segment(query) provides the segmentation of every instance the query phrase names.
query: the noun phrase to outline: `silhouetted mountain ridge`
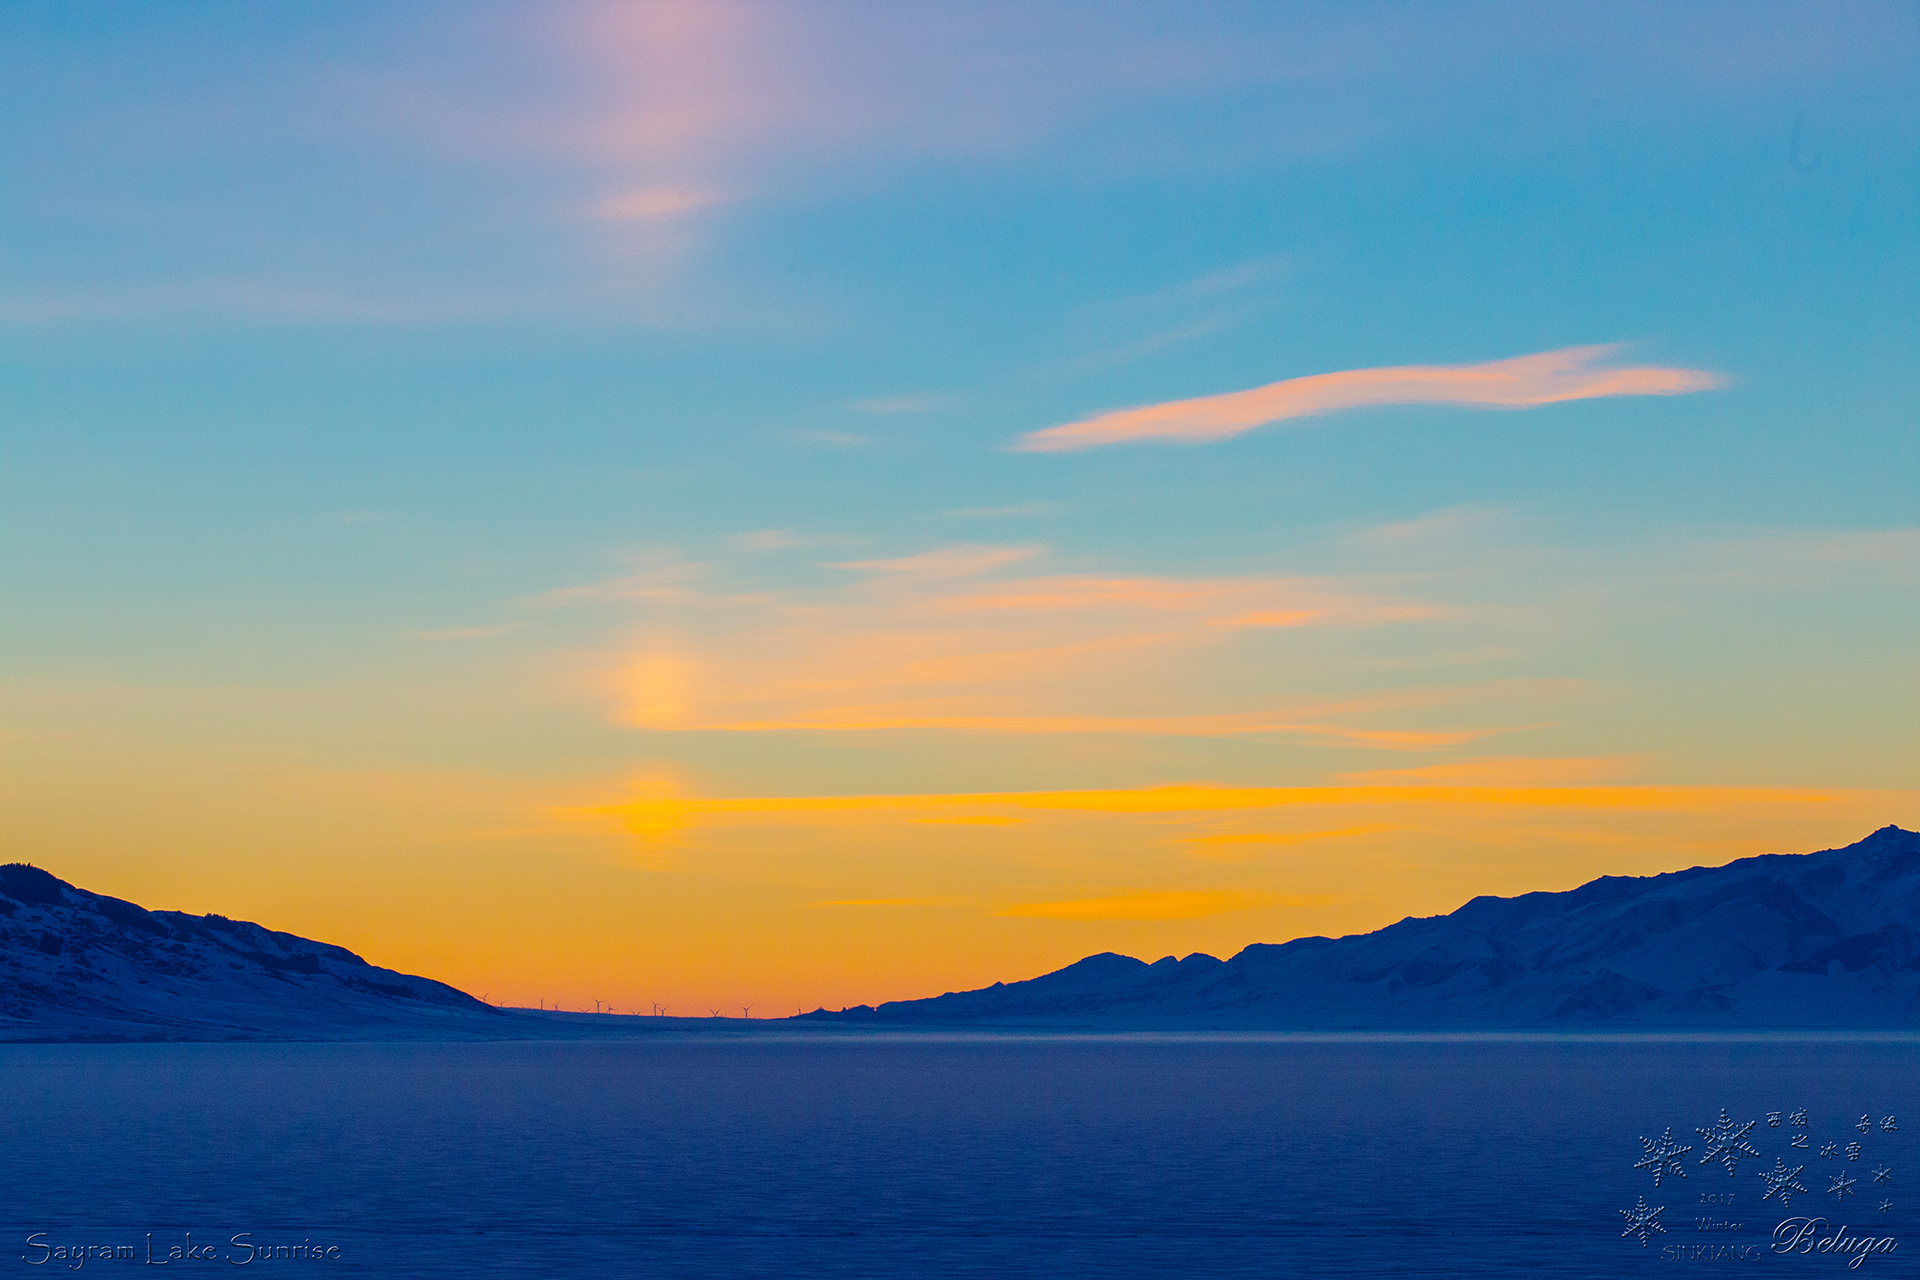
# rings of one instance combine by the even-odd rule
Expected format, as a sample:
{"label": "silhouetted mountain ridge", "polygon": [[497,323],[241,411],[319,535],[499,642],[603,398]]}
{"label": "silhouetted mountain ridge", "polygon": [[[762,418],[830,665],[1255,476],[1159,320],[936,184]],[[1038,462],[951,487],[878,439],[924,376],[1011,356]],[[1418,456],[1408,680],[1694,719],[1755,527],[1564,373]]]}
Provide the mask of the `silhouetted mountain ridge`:
{"label": "silhouetted mountain ridge", "polygon": [[1029,981],[807,1017],[828,1022],[1147,1029],[1424,1029],[1700,1027],[1920,1028],[1920,835],[1891,825],[1851,846],[1808,854],[1764,855],[1648,877],[1603,877],[1569,891],[1475,898],[1448,915],[1406,919],[1370,934],[1251,945],[1225,962],[1203,954],[1146,962],[1106,952]]}
{"label": "silhouetted mountain ridge", "polygon": [[342,1034],[406,1036],[465,1031],[505,1015],[447,984],[374,966],[344,948],[220,916],[148,910],[130,902],[80,889],[34,866],[17,863],[0,866],[0,1039],[333,1038]]}
{"label": "silhouetted mountain ridge", "polygon": [[[1433,1030],[1699,1028],[1907,1029],[1920,1027],[1920,835],[1890,826],[1849,847],[1801,855],[1767,855],[1648,877],[1604,877],[1569,891],[1473,899],[1449,915],[1406,919],[1370,934],[1250,945],[1226,962],[1203,954],[1147,962],[1105,952],[1031,980],[832,1014],[821,1010],[798,1021],[840,1027],[945,1027],[1116,1030]],[[373,966],[346,949],[218,916],[154,910],[79,889],[32,865],[0,865],[0,1040],[107,1039],[575,1038],[677,1031],[746,1031],[741,1020],[621,1018],[497,1009],[442,983]]]}

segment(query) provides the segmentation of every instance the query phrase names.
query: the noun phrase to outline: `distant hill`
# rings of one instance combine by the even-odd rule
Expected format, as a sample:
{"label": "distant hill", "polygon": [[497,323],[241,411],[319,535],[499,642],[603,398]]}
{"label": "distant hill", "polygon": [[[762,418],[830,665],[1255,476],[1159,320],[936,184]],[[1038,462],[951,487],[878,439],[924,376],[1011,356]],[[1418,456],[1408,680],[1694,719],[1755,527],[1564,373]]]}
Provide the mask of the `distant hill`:
{"label": "distant hill", "polygon": [[1420,1030],[1429,1029],[1920,1029],[1920,834],[1890,826],[1849,847],[1801,855],[1767,855],[1650,877],[1604,877],[1567,892],[1476,898],[1449,915],[1405,920],[1370,934],[1251,945],[1226,962],[1200,953],[1151,963],[1106,952],[1032,980],[924,999],[806,1015],[803,1021],[866,1025],[1132,1029]]}
{"label": "distant hill", "polygon": [[0,866],[0,1040],[281,1038],[314,1039],[481,1035],[509,1015],[442,983],[373,966],[346,949],[214,915],[148,911],[127,901],[83,891],[38,868],[19,863]]}

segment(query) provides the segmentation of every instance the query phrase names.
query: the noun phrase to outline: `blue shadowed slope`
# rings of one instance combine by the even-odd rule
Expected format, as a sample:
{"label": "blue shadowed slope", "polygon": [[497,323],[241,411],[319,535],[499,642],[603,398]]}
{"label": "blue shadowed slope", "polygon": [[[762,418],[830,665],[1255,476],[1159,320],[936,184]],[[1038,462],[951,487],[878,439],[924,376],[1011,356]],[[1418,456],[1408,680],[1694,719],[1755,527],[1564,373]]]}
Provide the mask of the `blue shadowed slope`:
{"label": "blue shadowed slope", "polygon": [[148,911],[134,904],[81,890],[34,866],[0,865],[0,1040],[89,1038],[134,1039],[405,1037],[478,1030],[505,1015],[446,984],[370,965],[349,950],[219,916]]}
{"label": "blue shadowed slope", "polygon": [[1104,954],[1030,981],[807,1018],[868,1023],[1046,1026],[1112,1029],[1377,1029],[1645,1027],[1920,1028],[1920,835],[1890,826],[1847,848],[1802,855],[1769,855],[1650,877],[1604,877],[1569,892],[1475,898],[1448,916],[1407,920],[1367,935],[1251,945],[1224,963],[1206,954],[1148,964]]}
{"label": "blue shadowed slope", "polygon": [[[1474,899],[1448,916],[1405,920],[1371,934],[1251,945],[1226,962],[1202,954],[1152,963],[1104,952],[1030,981],[794,1019],[803,1025],[1128,1030],[1264,1030],[1888,1028],[1920,1028],[1920,835],[1889,826],[1851,847],[1803,855],[1768,855],[1651,877],[1604,877],[1572,891]],[[709,1028],[707,1020],[612,1018],[496,1009],[441,983],[371,966],[348,950],[214,915],[156,912],[76,888],[37,868],[0,866],[0,1040],[91,1038],[561,1038]]]}

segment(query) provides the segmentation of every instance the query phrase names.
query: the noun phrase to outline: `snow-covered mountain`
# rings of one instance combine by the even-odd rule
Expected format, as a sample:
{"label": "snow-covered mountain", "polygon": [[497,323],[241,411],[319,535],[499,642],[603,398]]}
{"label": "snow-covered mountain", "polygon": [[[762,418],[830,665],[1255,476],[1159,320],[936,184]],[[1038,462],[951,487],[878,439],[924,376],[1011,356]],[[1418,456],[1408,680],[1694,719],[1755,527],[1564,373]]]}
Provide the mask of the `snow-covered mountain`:
{"label": "snow-covered mountain", "polygon": [[90,893],[27,864],[0,865],[0,1040],[280,1038],[313,1039],[484,1035],[495,1021],[511,1017],[445,984],[373,966],[346,949],[218,916],[148,911],[123,900]]}
{"label": "snow-covered mountain", "polygon": [[806,1015],[820,1022],[1125,1029],[1858,1028],[1920,1028],[1920,834],[1890,826],[1847,848],[1802,855],[1767,855],[1650,877],[1604,877],[1567,892],[1476,898],[1448,916],[1405,920],[1370,934],[1252,945],[1225,962],[1202,954],[1150,963],[1106,952],[1032,980],[924,999]]}
{"label": "snow-covered mountain", "polygon": [[[934,998],[805,1015],[802,1025],[1130,1030],[1709,1029],[1920,1029],[1920,834],[1889,826],[1851,847],[1803,855],[1768,855],[1651,877],[1605,877],[1568,892],[1477,898],[1447,916],[1406,920],[1371,934],[1251,945],[1226,962],[1201,954],[1151,963],[1106,952],[1035,979]],[[566,1038],[749,1026],[736,1020],[621,1018],[497,1009],[442,983],[372,966],[346,949],[218,916],[153,911],[79,889],[31,865],[0,866],[0,1040],[177,1039]]]}

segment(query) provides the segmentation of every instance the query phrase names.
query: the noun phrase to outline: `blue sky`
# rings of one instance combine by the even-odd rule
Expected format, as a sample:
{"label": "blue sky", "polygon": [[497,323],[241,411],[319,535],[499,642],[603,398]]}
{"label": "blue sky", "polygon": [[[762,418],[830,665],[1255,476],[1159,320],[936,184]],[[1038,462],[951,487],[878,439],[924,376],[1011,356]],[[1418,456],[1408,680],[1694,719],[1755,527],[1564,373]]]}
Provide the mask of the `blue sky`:
{"label": "blue sky", "polygon": [[[0,18],[0,597],[0,741],[17,768],[5,811],[8,846],[94,887],[162,905],[267,916],[502,991],[521,965],[622,984],[643,961],[532,938],[484,956],[449,943],[564,866],[571,892],[677,904],[662,937],[728,938],[726,894],[765,891],[773,918],[817,900],[963,899],[922,961],[841,984],[986,981],[1104,945],[1183,948],[1374,924],[1487,887],[1541,887],[1913,821],[1920,282],[1920,19],[1911,5],[1622,7],[714,5],[141,6],[10,4]],[[1195,888],[1188,863],[1148,859],[1158,828],[1119,833],[1108,863],[1033,850],[939,893],[885,889],[915,864],[915,832],[881,834],[824,889],[751,868],[793,832],[583,833],[552,815],[617,806],[623,797],[938,795],[1169,786],[1312,787],[1389,775],[1407,783],[1826,789],[1820,818],[1591,831],[1541,817],[1528,857],[1478,858],[1473,818],[1394,828],[1310,874],[1283,860]],[[1715,389],[1502,408],[1389,403],[1273,422],[1227,439],[1022,453],[1021,436],[1100,415],[1353,370],[1472,365],[1601,344],[1606,365],[1712,374]],[[1014,898],[1203,892],[1288,896],[1314,875],[1323,915],[1237,913],[1142,924],[1151,937],[1039,931],[988,947],[977,928]],[[440,851],[486,829],[500,877],[425,941],[332,904],[341,816],[374,859],[358,872],[399,902],[464,873]],[[805,965],[766,958],[726,982],[788,992]],[[685,990],[733,996],[687,960]]]}

